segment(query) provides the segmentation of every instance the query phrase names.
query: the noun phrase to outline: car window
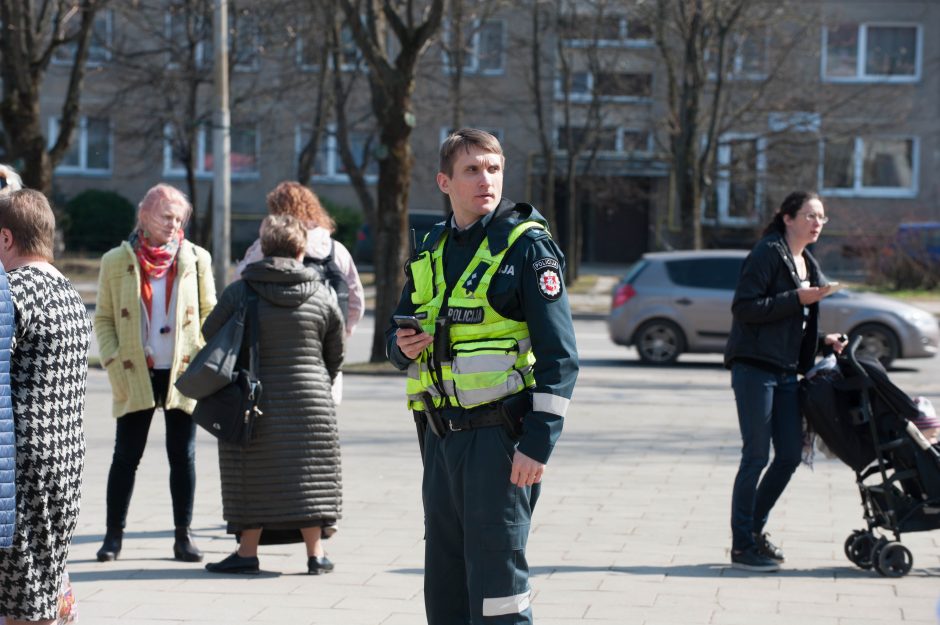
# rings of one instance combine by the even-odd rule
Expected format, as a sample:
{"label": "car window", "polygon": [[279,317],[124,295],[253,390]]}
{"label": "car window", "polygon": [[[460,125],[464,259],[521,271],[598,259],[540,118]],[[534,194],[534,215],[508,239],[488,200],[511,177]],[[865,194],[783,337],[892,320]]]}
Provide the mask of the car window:
{"label": "car window", "polygon": [[732,290],[736,288],[743,259],[737,258],[696,258],[670,261],[666,263],[667,271],[672,282],[676,285],[703,289]]}
{"label": "car window", "polygon": [[649,261],[641,259],[630,266],[625,277],[623,278],[622,282],[626,284],[632,284],[636,279],[649,264]]}

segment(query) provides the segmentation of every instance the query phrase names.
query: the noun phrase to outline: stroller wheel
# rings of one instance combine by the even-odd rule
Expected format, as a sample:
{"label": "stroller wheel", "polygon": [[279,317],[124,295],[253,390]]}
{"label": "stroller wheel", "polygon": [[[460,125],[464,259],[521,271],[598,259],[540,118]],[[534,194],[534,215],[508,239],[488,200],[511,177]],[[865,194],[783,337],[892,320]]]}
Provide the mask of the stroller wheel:
{"label": "stroller wheel", "polygon": [[894,578],[904,576],[912,569],[913,559],[910,549],[898,542],[889,542],[877,550],[878,554],[875,568],[881,575]]}
{"label": "stroller wheel", "polygon": [[857,530],[848,537],[845,543],[845,552],[848,559],[862,569],[871,569],[873,565],[872,556],[872,552],[877,542],[873,534],[867,531]]}

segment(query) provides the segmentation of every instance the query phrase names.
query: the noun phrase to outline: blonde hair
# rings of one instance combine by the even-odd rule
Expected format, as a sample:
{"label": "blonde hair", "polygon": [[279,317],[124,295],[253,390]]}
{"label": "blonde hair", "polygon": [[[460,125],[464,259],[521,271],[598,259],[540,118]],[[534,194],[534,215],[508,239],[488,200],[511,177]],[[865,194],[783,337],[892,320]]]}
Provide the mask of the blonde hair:
{"label": "blonde hair", "polygon": [[296,258],[306,249],[307,237],[307,229],[299,219],[290,215],[268,215],[262,222],[260,228],[260,239],[262,252],[265,257],[277,257]]}
{"label": "blonde hair", "polygon": [[55,231],[55,218],[47,198],[38,191],[30,189],[21,189],[8,193],[0,194],[0,228],[9,228],[19,254],[26,256],[38,256],[49,262],[54,260],[53,250]]}
{"label": "blonde hair", "polygon": [[193,208],[185,194],[170,185],[164,183],[160,183],[150,188],[146,193],[138,205],[137,222],[135,226],[135,230],[139,230],[142,226],[140,216],[144,213],[148,213],[161,207],[167,204],[181,207],[185,209],[185,215],[183,221],[184,226],[187,223],[192,213]]}
{"label": "blonde hair", "polygon": [[267,208],[271,215],[289,215],[301,220],[307,228],[322,227],[333,233],[336,229],[335,222],[323,206],[314,192],[309,188],[299,183],[292,181],[285,181],[278,184],[266,197]]}
{"label": "blonde hair", "polygon": [[0,194],[8,194],[23,188],[22,181],[17,172],[10,166],[0,164]]}

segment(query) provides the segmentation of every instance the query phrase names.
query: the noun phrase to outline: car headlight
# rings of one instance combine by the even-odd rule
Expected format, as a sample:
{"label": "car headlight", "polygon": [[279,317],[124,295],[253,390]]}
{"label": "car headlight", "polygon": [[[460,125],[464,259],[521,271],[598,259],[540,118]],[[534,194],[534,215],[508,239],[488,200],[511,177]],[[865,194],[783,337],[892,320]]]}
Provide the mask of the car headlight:
{"label": "car headlight", "polygon": [[938,319],[929,313],[918,311],[909,311],[901,314],[902,319],[914,326],[923,329],[933,329],[937,327],[938,323]]}

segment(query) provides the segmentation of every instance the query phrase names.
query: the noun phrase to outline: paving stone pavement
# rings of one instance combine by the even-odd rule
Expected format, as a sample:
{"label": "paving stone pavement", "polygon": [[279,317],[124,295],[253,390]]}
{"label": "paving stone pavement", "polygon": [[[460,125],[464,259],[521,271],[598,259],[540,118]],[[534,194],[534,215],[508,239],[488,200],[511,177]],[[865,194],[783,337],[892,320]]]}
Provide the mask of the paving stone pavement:
{"label": "paving stone pavement", "polygon": [[[889,579],[855,568],[842,554],[845,535],[862,524],[852,471],[837,462],[820,460],[813,472],[801,467],[776,510],[769,527],[789,558],[779,574],[755,575],[730,570],[728,563],[728,509],[739,441],[726,372],[715,366],[675,370],[668,385],[660,372],[644,373],[642,368],[611,369],[600,377],[583,376],[562,437],[550,464],[528,547],[536,621],[542,625],[597,624],[834,625],[895,623],[937,625],[940,594],[940,531],[903,536],[915,556],[915,570],[904,579]],[[106,374],[94,368],[90,373],[86,418],[88,448],[82,510],[69,564],[78,601],[80,622],[91,625],[235,625],[419,625],[424,622],[422,587],[423,556],[420,469],[413,423],[403,407],[401,377],[348,375],[339,414],[344,470],[344,519],[326,547],[337,568],[333,575],[307,577],[302,545],[261,548],[261,577],[211,576],[199,565],[172,560],[172,528],[162,420],[156,417],[131,504],[123,553],[117,562],[97,563],[94,558],[104,530],[104,494],[114,432]],[[219,560],[235,548],[222,522],[215,440],[200,430],[197,437],[197,489],[193,530],[209,561]]]}

